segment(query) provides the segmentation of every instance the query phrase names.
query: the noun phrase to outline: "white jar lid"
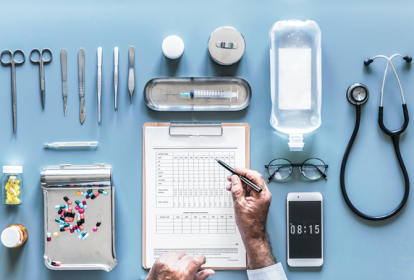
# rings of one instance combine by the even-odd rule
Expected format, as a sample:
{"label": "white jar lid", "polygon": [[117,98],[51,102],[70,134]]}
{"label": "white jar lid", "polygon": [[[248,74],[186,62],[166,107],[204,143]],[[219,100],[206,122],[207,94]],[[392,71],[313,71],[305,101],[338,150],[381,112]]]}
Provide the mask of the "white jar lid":
{"label": "white jar lid", "polygon": [[19,245],[21,241],[20,240],[20,234],[18,230],[13,226],[14,227],[9,227],[3,230],[2,234],[1,235],[1,240],[2,244],[6,247],[11,248],[15,247]]}
{"label": "white jar lid", "polygon": [[21,166],[3,166],[3,173],[23,173],[23,167]]}
{"label": "white jar lid", "polygon": [[174,35],[172,35],[165,38],[162,44],[162,50],[165,56],[170,59],[176,59],[182,56],[182,55],[184,51],[184,44],[183,40],[179,37]]}

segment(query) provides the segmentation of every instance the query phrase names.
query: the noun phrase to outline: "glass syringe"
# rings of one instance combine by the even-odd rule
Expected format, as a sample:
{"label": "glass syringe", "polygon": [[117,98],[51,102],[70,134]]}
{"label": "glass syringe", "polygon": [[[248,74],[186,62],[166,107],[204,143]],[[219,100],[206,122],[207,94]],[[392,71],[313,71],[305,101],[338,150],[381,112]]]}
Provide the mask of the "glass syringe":
{"label": "glass syringe", "polygon": [[98,146],[98,142],[96,141],[88,141],[84,142],[56,142],[48,144],[44,144],[44,147],[47,148],[95,148]]}
{"label": "glass syringe", "polygon": [[238,91],[234,92],[232,92],[232,88],[231,87],[229,91],[211,90],[192,90],[189,92],[184,92],[177,94],[166,94],[169,95],[179,95],[185,97],[189,97],[193,99],[229,99],[234,98],[232,97],[238,98]]}

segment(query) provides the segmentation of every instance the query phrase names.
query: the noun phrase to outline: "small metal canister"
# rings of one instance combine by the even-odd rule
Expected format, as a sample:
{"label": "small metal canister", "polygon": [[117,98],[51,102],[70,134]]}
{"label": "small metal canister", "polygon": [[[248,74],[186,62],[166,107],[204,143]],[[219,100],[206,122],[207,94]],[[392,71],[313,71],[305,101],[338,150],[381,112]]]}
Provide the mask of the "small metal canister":
{"label": "small metal canister", "polygon": [[222,27],[215,30],[211,35],[208,41],[208,48],[209,54],[212,60],[221,65],[231,65],[237,63],[242,57],[245,51],[246,44],[243,35],[233,27]]}

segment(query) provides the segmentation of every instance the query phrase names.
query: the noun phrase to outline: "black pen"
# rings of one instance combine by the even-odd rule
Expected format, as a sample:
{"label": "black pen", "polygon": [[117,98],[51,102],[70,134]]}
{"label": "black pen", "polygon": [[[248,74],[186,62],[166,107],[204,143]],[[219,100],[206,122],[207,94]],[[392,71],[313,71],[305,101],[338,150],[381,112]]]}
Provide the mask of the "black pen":
{"label": "black pen", "polygon": [[230,172],[234,175],[238,176],[240,179],[242,181],[248,185],[253,189],[259,193],[263,190],[258,186],[242,175],[237,173],[234,169],[222,161],[217,159],[215,159],[219,164]]}

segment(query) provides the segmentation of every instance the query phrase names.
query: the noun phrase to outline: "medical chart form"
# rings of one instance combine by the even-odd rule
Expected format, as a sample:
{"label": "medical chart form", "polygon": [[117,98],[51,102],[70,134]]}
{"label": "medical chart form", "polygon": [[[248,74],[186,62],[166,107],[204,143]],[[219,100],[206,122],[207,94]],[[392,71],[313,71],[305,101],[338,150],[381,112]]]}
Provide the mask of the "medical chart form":
{"label": "medical chart form", "polygon": [[145,127],[145,210],[145,258],[147,268],[152,267],[153,263],[163,252],[180,250],[193,255],[204,254],[208,262],[202,267],[246,269],[246,252],[239,232],[236,225],[231,193],[226,190],[228,172],[214,160],[219,159],[227,163],[231,166],[246,167],[246,128],[242,126],[223,126],[223,136],[170,136],[168,126]]}

